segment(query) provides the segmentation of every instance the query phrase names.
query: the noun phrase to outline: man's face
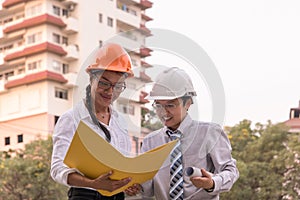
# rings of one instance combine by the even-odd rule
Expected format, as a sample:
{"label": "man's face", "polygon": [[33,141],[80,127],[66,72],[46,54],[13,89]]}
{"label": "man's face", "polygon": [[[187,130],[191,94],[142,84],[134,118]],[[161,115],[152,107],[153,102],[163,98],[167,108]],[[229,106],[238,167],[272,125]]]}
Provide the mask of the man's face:
{"label": "man's face", "polygon": [[182,120],[183,120],[187,113],[187,109],[188,109],[190,105],[190,101],[187,101],[184,106],[183,104],[183,100],[179,98],[171,100],[155,100],[154,104],[153,105],[156,110],[156,112],[163,124],[172,130],[176,130],[179,126]]}

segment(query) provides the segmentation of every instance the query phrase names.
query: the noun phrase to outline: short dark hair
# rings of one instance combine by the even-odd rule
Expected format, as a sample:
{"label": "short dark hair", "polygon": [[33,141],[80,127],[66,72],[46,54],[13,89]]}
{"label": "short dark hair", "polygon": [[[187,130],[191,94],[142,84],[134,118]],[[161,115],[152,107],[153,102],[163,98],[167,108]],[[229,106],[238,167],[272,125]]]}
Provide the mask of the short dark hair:
{"label": "short dark hair", "polygon": [[185,105],[188,100],[191,99],[191,103],[193,104],[193,100],[191,96],[182,96],[181,98],[183,102],[183,105]]}

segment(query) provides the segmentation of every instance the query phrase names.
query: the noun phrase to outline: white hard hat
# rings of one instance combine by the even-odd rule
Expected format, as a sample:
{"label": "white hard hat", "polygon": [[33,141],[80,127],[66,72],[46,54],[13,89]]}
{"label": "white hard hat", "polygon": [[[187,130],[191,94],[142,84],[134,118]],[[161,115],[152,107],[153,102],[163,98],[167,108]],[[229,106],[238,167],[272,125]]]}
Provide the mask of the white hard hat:
{"label": "white hard hat", "polygon": [[191,80],[187,73],[184,70],[174,67],[166,70],[159,74],[153,86],[153,87],[148,96],[145,97],[145,99],[150,100],[169,100],[174,99],[185,96],[196,96],[196,92],[195,91]]}

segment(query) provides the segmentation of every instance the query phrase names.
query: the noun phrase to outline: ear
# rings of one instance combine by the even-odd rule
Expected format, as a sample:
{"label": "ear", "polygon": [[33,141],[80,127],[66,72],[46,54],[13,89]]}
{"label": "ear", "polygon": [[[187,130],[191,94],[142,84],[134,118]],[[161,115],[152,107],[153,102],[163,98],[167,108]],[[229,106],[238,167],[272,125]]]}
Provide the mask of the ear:
{"label": "ear", "polygon": [[192,99],[190,98],[186,101],[185,106],[186,110],[188,110],[192,103]]}

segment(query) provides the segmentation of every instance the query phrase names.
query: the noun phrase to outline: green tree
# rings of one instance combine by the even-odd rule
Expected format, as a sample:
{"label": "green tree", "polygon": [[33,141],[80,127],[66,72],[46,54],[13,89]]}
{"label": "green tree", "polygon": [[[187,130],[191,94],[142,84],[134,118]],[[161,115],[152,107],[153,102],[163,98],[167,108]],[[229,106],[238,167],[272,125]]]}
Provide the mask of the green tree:
{"label": "green tree", "polygon": [[158,118],[156,114],[153,110],[149,110],[143,109],[142,112],[142,127],[148,128],[148,129],[152,131],[157,130],[163,127],[162,123],[161,122]]}
{"label": "green tree", "polygon": [[261,124],[256,124],[255,129],[251,130],[251,121],[245,120],[231,129],[230,128],[228,133],[231,138],[233,150],[233,154],[237,160],[237,164],[240,172],[240,177],[229,193],[222,194],[222,198],[227,199],[247,199],[251,200],[258,199],[300,199],[299,192],[299,142],[294,142],[299,140],[299,134],[288,134],[288,129],[282,124],[273,124],[270,122],[264,126]]}
{"label": "green tree", "polygon": [[0,199],[11,200],[15,200],[19,199],[22,200],[27,199],[36,200],[51,199],[55,200],[60,199],[66,199],[67,188],[56,183],[52,180],[49,173],[50,171],[50,164],[52,148],[52,141],[50,137],[46,140],[40,139],[26,145],[25,149],[23,150],[6,152],[2,152],[1,156],[0,165],[1,170],[0,171]]}
{"label": "green tree", "polygon": [[239,154],[245,151],[244,150],[244,149],[247,144],[252,142],[258,139],[258,138],[257,134],[256,136],[254,130],[251,129],[251,121],[249,120],[243,120],[238,124],[233,127],[226,127],[225,130],[227,133],[231,143],[233,151],[233,156],[236,157],[240,157]]}
{"label": "green tree", "polygon": [[300,133],[292,133],[287,137],[289,138],[287,143],[285,144],[289,153],[289,154],[282,156],[282,161],[286,163],[287,169],[284,175],[285,177],[284,190],[285,188],[286,195],[292,199],[300,199],[300,175],[299,177],[300,171]]}

